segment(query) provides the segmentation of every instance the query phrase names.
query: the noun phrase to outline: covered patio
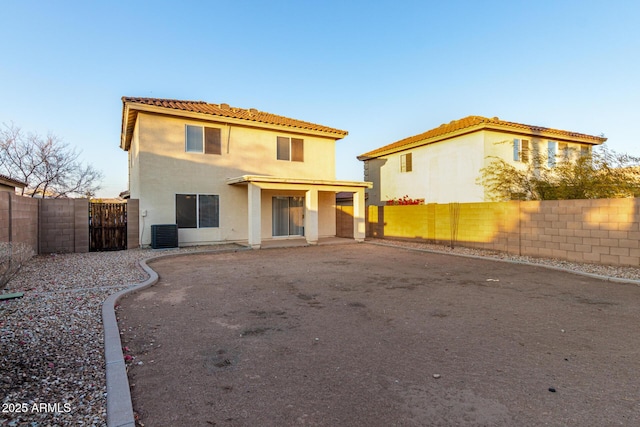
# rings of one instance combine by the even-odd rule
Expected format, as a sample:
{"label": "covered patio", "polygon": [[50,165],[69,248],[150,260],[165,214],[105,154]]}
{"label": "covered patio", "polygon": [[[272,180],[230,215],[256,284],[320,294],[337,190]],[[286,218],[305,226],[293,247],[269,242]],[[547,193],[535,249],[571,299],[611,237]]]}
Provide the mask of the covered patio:
{"label": "covered patio", "polygon": [[335,193],[342,192],[353,193],[353,201],[354,215],[353,224],[355,241],[365,241],[365,188],[371,188],[373,183],[367,182],[328,180],[319,180],[266,176],[244,175],[239,177],[227,179],[226,183],[230,185],[247,185],[248,209],[248,245],[256,250],[262,246],[262,194],[264,190],[291,191],[304,192],[304,237],[308,245],[317,245],[319,238],[319,209],[318,196],[320,192],[330,192]]}

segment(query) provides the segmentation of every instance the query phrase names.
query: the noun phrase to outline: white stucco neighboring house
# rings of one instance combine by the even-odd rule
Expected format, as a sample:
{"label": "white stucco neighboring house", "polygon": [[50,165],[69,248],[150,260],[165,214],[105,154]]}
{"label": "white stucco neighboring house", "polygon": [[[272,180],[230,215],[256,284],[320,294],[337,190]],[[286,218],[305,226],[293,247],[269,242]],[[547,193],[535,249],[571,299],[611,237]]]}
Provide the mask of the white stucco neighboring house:
{"label": "white stucco neighboring house", "polygon": [[480,202],[489,201],[489,196],[477,181],[481,174],[480,170],[488,165],[497,157],[520,167],[525,167],[535,153],[541,153],[554,161],[566,156],[589,152],[593,146],[604,143],[607,138],[566,131],[505,121],[495,117],[469,116],[459,120],[455,120],[423,133],[400,140],[360,155],[358,159],[364,162],[364,180],[373,182],[373,188],[368,190],[368,203],[372,205],[384,205],[386,201],[407,196],[412,199],[424,199],[425,203]]}
{"label": "white stucco neighboring house", "polygon": [[365,240],[365,189],[371,187],[371,183],[335,180],[335,143],[347,135],[346,131],[260,111],[198,101],[184,101],[164,99],[123,97],[121,148],[128,152],[130,198],[139,200],[141,245],[148,246],[151,241],[151,224],[177,224],[180,246],[229,242],[245,242],[257,249],[263,240],[304,236],[309,244],[316,244],[319,238],[336,236],[336,192],[351,192],[354,198],[354,239]]}

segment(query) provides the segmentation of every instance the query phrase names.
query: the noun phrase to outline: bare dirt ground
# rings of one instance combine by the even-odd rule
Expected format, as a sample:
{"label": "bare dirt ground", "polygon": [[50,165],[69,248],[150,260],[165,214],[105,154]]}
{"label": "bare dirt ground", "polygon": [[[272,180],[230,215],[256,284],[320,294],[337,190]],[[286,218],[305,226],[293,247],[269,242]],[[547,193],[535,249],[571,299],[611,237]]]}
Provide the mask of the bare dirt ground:
{"label": "bare dirt ground", "polygon": [[129,372],[134,408],[144,426],[451,426],[455,425],[492,426],[583,426],[640,425],[640,333],[640,287],[604,281],[536,267],[428,253],[364,244],[356,244],[185,256],[151,263],[161,278],[158,285],[124,299],[117,311],[127,353],[133,357]]}

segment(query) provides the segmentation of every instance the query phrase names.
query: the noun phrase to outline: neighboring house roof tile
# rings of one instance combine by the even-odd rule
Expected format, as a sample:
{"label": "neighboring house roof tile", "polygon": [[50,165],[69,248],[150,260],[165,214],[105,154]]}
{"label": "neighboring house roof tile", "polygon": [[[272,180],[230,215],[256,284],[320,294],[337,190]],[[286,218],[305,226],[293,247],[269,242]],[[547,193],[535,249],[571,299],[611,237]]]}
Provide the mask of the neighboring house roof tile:
{"label": "neighboring house roof tile", "polygon": [[[340,139],[345,137],[349,132],[313,123],[277,115],[257,110],[253,108],[247,109],[232,107],[225,103],[219,104],[214,104],[201,101],[195,101],[151,98],[122,97],[123,105],[123,126],[126,120],[135,121],[135,116],[131,117],[124,117],[125,111],[124,107],[128,104],[140,104],[148,106],[164,108],[174,110],[210,115],[216,117],[236,119],[265,124],[288,127],[302,130],[313,131],[330,134]],[[131,129],[123,129],[123,133],[127,134],[133,130],[130,122]]]}
{"label": "neighboring house roof tile", "polygon": [[423,133],[406,138],[360,155],[358,159],[363,160],[389,154],[422,145],[433,143],[463,134],[481,130],[493,130],[526,135],[537,136],[594,144],[602,144],[607,138],[562,130],[505,121],[496,117],[490,118],[479,116],[469,116],[459,120],[455,120]]}
{"label": "neighboring house roof tile", "polygon": [[23,188],[27,186],[27,184],[21,181],[2,174],[0,174],[0,184],[11,185],[15,187]]}

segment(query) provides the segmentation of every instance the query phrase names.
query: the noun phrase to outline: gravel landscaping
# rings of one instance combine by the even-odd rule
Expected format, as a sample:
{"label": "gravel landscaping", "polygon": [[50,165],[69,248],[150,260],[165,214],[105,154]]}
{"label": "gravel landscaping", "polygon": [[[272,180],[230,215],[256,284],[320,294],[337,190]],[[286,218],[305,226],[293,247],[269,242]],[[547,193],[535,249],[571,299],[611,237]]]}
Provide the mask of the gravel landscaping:
{"label": "gravel landscaping", "polygon": [[146,279],[146,275],[138,265],[138,261],[154,256],[198,250],[198,248],[165,251],[137,250],[75,254],[53,254],[34,257],[3,292],[24,292],[24,298],[0,301],[0,389],[2,396],[0,424],[9,426],[24,425],[106,425],[106,393],[102,319],[101,314],[102,303],[109,295]]}
{"label": "gravel landscaping", "polygon": [[[139,260],[159,255],[187,252],[203,248],[167,251],[137,250],[81,254],[60,254],[35,257],[9,285],[9,292],[24,292],[24,297],[0,302],[0,389],[3,395],[0,425],[106,425],[105,374],[101,306],[107,296],[145,279],[145,274],[138,266]],[[383,241],[373,239],[372,243],[407,247],[422,250],[431,250],[464,255],[481,256],[546,265],[553,267],[630,280],[640,280],[640,268],[616,267],[571,263],[558,260],[508,256],[498,253],[462,248],[450,249],[442,246],[410,242]]]}

